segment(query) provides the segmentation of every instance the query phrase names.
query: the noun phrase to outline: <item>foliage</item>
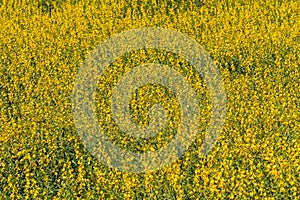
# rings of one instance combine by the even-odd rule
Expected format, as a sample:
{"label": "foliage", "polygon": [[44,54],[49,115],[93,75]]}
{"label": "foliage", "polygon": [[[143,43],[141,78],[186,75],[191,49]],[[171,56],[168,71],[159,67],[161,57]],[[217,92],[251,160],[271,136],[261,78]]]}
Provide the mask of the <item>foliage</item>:
{"label": "foliage", "polygon": [[[183,199],[207,199],[268,198],[272,199],[289,198],[296,199],[300,197],[300,142],[299,103],[300,37],[300,8],[299,1],[286,0],[282,1],[268,0],[258,1],[234,0],[218,1],[210,0],[196,1],[157,0],[77,1],[70,0],[42,1],[26,0],[22,1],[2,0],[0,4],[0,139],[0,199]],[[178,70],[186,76],[202,99],[203,109],[201,123],[203,127],[197,139],[187,152],[176,162],[165,168],[155,172],[139,174],[120,172],[102,165],[86,151],[77,134],[71,112],[71,100],[75,78],[83,60],[102,41],[117,33],[130,29],[147,26],[162,27],[185,33],[196,40],[208,51],[220,70],[226,88],[228,113],[222,134],[213,150],[205,158],[199,158],[197,153],[207,126],[210,108],[208,95],[205,91],[205,85],[188,64],[168,52],[149,50],[149,58],[143,50],[134,52],[115,61],[101,78],[104,84],[99,84],[97,102],[100,125],[111,124],[109,105],[111,87],[118,78],[135,63],[141,63],[158,58],[157,63],[169,59],[169,65]],[[141,151],[146,149],[157,148],[169,141],[180,122],[176,121],[180,111],[175,97],[171,96],[165,88],[155,85],[150,85],[139,89],[131,102],[132,118],[138,123],[147,124],[149,108],[145,104],[149,101],[159,101],[167,107],[174,118],[167,131],[147,145],[147,141],[133,142],[122,133],[112,134],[112,139],[119,145]],[[149,93],[162,96],[149,100]],[[106,126],[108,131],[116,126]]]}

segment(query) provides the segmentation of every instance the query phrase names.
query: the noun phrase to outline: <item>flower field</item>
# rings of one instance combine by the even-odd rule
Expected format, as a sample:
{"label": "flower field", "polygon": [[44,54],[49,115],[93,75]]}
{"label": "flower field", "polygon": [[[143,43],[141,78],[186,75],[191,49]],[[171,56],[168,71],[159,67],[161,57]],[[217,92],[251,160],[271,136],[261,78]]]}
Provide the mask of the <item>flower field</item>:
{"label": "flower field", "polygon": [[[41,0],[0,0],[0,199],[300,199],[300,0],[224,0],[220,1],[212,0],[102,0]],[[123,31],[142,27],[159,27],[184,33],[195,40],[207,51],[219,70],[226,90],[226,103],[227,111],[224,126],[216,144],[206,156],[200,156],[200,148],[209,125],[212,107],[206,84],[190,63],[181,57],[166,51],[154,49],[142,49],[130,52],[116,59],[100,77],[95,102],[99,124],[113,143],[123,148],[136,152],[156,151],[172,141],[180,124],[181,110],[175,95],[167,88],[158,84],[149,84],[139,88],[132,97],[129,105],[131,119],[141,126],[149,125],[149,111],[151,106],[158,104],[165,108],[169,120],[167,126],[150,139],[136,138],[130,136],[119,129],[112,116],[111,106],[113,89],[122,76],[136,66],[150,62],[164,64],[181,73],[194,89],[200,100],[200,118],[197,138],[179,159],[160,170],[143,173],[130,173],[108,167],[92,156],[83,144],[77,132],[72,114],[72,98],[74,85],[78,71],[92,50],[103,41]]]}

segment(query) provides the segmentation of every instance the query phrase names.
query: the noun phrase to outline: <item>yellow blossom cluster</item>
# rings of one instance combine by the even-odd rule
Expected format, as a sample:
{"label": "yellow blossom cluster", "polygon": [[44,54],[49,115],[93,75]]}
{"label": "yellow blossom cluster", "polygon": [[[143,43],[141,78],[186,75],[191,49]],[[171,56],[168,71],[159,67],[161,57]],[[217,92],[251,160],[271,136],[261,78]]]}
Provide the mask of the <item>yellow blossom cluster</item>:
{"label": "yellow blossom cluster", "polygon": [[[300,2],[296,0],[180,0],[100,0],[0,0],[0,199],[300,199],[300,74]],[[145,173],[130,173],[111,168],[101,163],[86,149],[77,133],[72,114],[72,102],[73,88],[77,74],[84,60],[97,45],[114,35],[127,30],[142,27],[159,27],[183,33],[196,40],[210,55],[220,72],[226,90],[227,104],[227,114],[222,132],[216,144],[206,156],[200,158],[199,151],[209,124],[212,110],[210,96],[203,78],[187,60],[170,52],[157,49],[142,49],[130,52],[116,59],[100,77],[95,102],[99,124],[114,144],[134,152],[156,151],[171,142],[180,126],[181,107],[172,91],[160,84],[149,84],[139,88],[130,100],[130,118],[142,127],[149,123],[149,110],[155,103],[164,106],[169,120],[167,126],[150,139],[135,138],[121,131],[112,116],[111,106],[113,89],[122,76],[136,66],[147,63],[157,63],[167,65],[184,75],[200,100],[200,108],[199,133],[196,139],[178,160],[159,170]]]}

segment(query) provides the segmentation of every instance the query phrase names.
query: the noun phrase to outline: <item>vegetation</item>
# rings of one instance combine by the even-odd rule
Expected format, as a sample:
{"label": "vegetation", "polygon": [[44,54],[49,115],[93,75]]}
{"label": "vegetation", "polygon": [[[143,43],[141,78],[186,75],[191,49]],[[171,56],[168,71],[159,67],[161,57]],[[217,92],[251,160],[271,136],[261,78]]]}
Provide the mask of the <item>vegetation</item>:
{"label": "vegetation", "polygon": [[[44,1],[26,0],[21,1],[9,0],[0,0],[0,190],[0,199],[226,199],[296,199],[300,197],[300,85],[300,5],[298,0],[264,0],[260,1],[236,0],[215,1],[211,0],[195,1],[183,0],[146,1],[138,0],[85,0],[81,1],[69,0]],[[149,142],[141,139],[135,141],[118,130],[111,117],[110,104],[111,91],[115,83],[125,71],[141,63],[152,62],[165,63],[185,75],[201,99],[201,128],[199,136],[181,158],[164,169],[147,173],[129,173],[106,167],[91,155],[84,147],[76,131],[71,111],[73,87],[77,73],[83,61],[98,44],[113,35],[131,29],[142,27],[161,27],[178,31],[187,34],[201,44],[214,60],[221,73],[227,93],[227,115],[223,130],[216,145],[206,157],[199,157],[198,152],[209,121],[211,108],[210,101],[201,77],[194,72],[193,67],[172,53],[152,49],[135,51],[125,55],[116,60],[101,77],[97,95],[97,103],[99,122],[117,145],[137,151],[159,148],[171,140],[180,124],[180,108],[176,99],[167,89],[159,85],[147,85],[138,89],[130,104],[132,119],[143,125],[148,124],[149,104],[159,102],[167,109],[173,117],[168,127]]]}

